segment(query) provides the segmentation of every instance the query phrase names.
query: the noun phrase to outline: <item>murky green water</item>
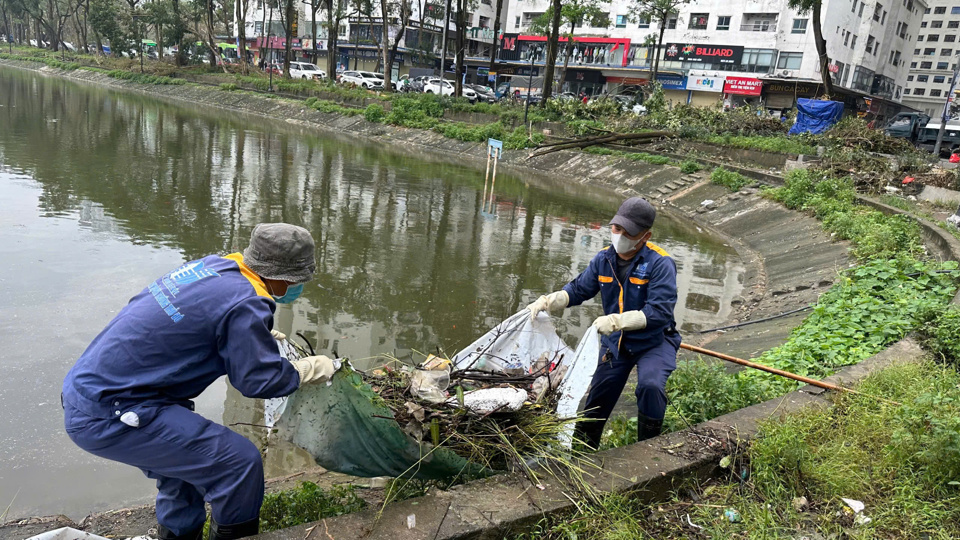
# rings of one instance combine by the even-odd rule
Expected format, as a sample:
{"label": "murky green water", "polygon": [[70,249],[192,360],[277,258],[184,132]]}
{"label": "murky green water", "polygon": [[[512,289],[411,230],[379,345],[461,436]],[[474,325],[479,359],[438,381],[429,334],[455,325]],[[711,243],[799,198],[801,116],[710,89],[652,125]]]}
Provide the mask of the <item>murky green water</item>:
{"label": "murky green water", "polygon": [[[92,511],[151,500],[154,485],[135,469],[95,458],[75,448],[63,432],[59,395],[62,379],[78,355],[127,300],[156,277],[192,258],[242,249],[255,223],[281,220],[309,227],[317,241],[319,272],[301,300],[278,311],[279,329],[304,332],[324,352],[357,359],[388,352],[402,358],[416,351],[455,351],[542,293],[558,289],[583,268],[609,237],[605,226],[620,200],[601,191],[530,183],[501,174],[497,180],[496,217],[480,213],[484,171],[430,162],[374,145],[325,138],[259,119],[185,108],[0,67],[0,279],[5,287],[0,302],[0,509],[13,501],[9,516],[63,513],[79,518]],[[681,294],[676,316],[685,329],[703,328],[724,320],[739,289],[743,268],[732,250],[686,223],[663,215],[657,222],[654,239],[678,260]],[[198,412],[221,423],[256,422],[254,406],[220,379],[197,400]],[[596,304],[569,310],[557,325],[572,343],[600,311]],[[267,474],[284,474],[305,464],[301,455],[272,453]]]}

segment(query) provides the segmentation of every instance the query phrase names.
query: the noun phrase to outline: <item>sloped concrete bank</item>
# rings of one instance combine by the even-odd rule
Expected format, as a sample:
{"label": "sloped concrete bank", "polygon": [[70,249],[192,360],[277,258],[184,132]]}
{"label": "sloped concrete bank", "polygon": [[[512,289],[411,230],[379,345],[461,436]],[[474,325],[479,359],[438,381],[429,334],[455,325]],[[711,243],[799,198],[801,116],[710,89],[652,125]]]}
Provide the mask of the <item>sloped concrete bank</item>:
{"label": "sloped concrete bank", "polygon": [[[707,172],[682,176],[677,168],[577,152],[560,152],[528,160],[526,151],[512,151],[505,155],[500,169],[552,188],[578,194],[593,190],[613,190],[623,195],[639,194],[658,200],[664,211],[676,213],[694,225],[723,237],[737,250],[746,266],[742,296],[734,300],[737,309],[730,323],[761,318],[811,304],[831,286],[838,271],[850,265],[846,244],[833,242],[815,220],[760,197],[755,186],[733,193],[710,183]],[[263,538],[363,538],[494,538],[548,514],[572,507],[559,485],[534,486],[516,476],[503,476],[386,507],[378,521],[376,509],[326,521],[307,533],[307,526],[268,534]],[[485,151],[482,145],[451,140],[436,133],[369,123],[359,116],[349,117],[320,113],[297,102],[192,85],[178,86],[144,85],[113,79],[99,72],[54,70],[28,63],[0,60],[0,64],[28,69],[81,82],[146,95],[205,112],[216,108],[221,113],[281,122],[292,128],[351,141],[371,141],[428,160],[485,166]],[[803,390],[780,399],[732,413],[688,430],[596,455],[604,471],[593,480],[600,489],[637,490],[651,500],[685,475],[713,475],[718,457],[755,431],[757,420],[812,404],[827,406],[828,400],[823,396]],[[710,343],[711,348],[746,358],[783,343],[804,315],[800,313],[728,332],[684,336],[688,342]],[[908,340],[857,366],[845,369],[833,378],[855,379],[888,361],[919,356],[920,350]],[[416,526],[407,529],[408,515],[416,515]],[[4,537],[11,530],[0,526],[0,537]],[[108,532],[93,525],[89,532]],[[623,406],[632,407],[628,396]],[[98,523],[89,517],[84,523]]]}

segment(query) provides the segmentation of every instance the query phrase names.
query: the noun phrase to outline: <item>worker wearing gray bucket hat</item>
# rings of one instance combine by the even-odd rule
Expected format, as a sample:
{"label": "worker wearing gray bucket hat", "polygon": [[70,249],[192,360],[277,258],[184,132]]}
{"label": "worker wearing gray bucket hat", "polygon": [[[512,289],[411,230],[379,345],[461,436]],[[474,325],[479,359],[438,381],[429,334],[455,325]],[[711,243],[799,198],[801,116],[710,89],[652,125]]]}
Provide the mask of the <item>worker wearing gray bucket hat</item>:
{"label": "worker wearing gray bucket hat", "polygon": [[624,201],[610,222],[611,243],[597,254],[583,272],[560,290],[540,297],[528,306],[534,318],[540,311],[555,312],[578,305],[600,293],[605,315],[597,318],[593,325],[601,335],[600,355],[584,408],[585,421],[577,424],[576,438],[594,448],[599,446],[604,424],[614,408],[633,369],[637,370],[638,439],[643,440],[660,434],[666,408],[666,382],[676,365],[676,355],[681,341],[674,318],[674,308],[677,300],[676,265],[666,251],[649,241],[657,210],[645,198],[633,197]]}
{"label": "worker wearing gray bucket hat", "polygon": [[288,361],[281,356],[276,340],[284,337],[273,329],[276,304],[294,301],[316,270],[313,239],[307,229],[283,223],[257,224],[245,252],[222,256],[212,255],[187,263],[152,282],[129,302],[83,353],[64,381],[62,397],[67,434],[79,447],[98,456],[135,466],[157,481],[156,513],[159,523],[159,539],[201,539],[206,518],[205,501],[212,506],[211,540],[226,540],[257,534],[264,489],[263,466],[258,448],[246,438],[193,412],[193,399],[218,378],[226,375],[231,385],[250,398],[273,398],[290,394],[303,384],[331,379],[339,364],[323,355]]}

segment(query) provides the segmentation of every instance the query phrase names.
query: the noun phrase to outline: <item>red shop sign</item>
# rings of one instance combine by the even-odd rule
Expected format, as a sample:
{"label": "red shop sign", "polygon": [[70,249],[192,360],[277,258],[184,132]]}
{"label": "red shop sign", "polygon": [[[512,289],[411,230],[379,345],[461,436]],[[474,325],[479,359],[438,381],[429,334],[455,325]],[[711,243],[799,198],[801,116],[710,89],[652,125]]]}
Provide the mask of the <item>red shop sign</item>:
{"label": "red shop sign", "polygon": [[743,95],[757,96],[761,95],[762,85],[762,81],[754,78],[736,77],[727,76],[724,86],[724,93]]}

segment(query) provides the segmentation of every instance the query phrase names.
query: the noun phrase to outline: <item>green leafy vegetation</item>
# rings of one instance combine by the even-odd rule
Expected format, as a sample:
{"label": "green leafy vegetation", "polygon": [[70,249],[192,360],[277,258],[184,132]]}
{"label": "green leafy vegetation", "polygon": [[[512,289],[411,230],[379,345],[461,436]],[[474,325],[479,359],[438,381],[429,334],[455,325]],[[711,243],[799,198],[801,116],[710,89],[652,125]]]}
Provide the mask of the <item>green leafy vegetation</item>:
{"label": "green leafy vegetation", "polygon": [[701,170],[702,166],[696,161],[691,159],[687,159],[680,163],[680,168],[682,173],[686,174],[690,174],[695,173]]}
{"label": "green leafy vegetation", "polygon": [[232,92],[238,90],[239,88],[236,84],[230,83],[222,83],[219,85],[219,89],[223,91]]}
{"label": "green leafy vegetation", "polygon": [[711,174],[711,182],[715,184],[721,185],[735,192],[752,183],[752,180],[735,171],[728,170],[721,166],[714,169]]}
{"label": "green leafy vegetation", "polygon": [[956,366],[960,366],[960,306],[951,305],[946,309],[941,310],[933,307],[928,307],[921,312],[919,317],[920,323],[918,330],[919,337],[925,348],[933,353],[937,358],[951,363]]}
{"label": "green leafy vegetation", "polygon": [[137,73],[123,70],[110,70],[107,75],[113,78],[130,81],[141,84],[166,85],[183,85],[188,82],[183,79],[178,79],[169,77]]}
{"label": "green leafy vegetation", "polygon": [[[960,374],[951,366],[923,361],[890,367],[865,379],[856,389],[866,395],[837,394],[835,406],[828,410],[812,408],[765,422],[750,448],[730,462],[728,478],[703,484],[692,482],[680,487],[670,500],[651,506],[626,494],[609,494],[594,502],[581,502],[576,512],[543,520],[530,531],[513,539],[580,540],[629,538],[634,539],[737,538],[792,539],[803,538],[912,538],[947,539],[960,537]],[[869,522],[856,525],[854,515],[840,499],[844,497],[863,501]],[[903,404],[898,406],[869,396],[880,396]],[[733,509],[738,517],[732,522],[724,513]],[[694,535],[690,522],[699,527]]]}
{"label": "green leafy vegetation", "polygon": [[260,521],[261,533],[316,521],[321,519],[355,512],[365,507],[366,503],[356,492],[356,488],[352,486],[333,486],[326,490],[311,482],[302,482],[299,487],[292,490],[266,494],[261,508]]}
{"label": "green leafy vegetation", "polygon": [[805,138],[795,137],[789,137],[785,135],[768,135],[764,136],[752,135],[736,135],[728,134],[706,136],[703,140],[710,143],[737,148],[758,150],[766,152],[794,154],[816,154],[816,146],[809,144]]}
{"label": "green leafy vegetation", "polygon": [[364,111],[364,118],[370,122],[379,123],[383,121],[386,115],[385,111],[383,106],[379,104],[369,104]]}

